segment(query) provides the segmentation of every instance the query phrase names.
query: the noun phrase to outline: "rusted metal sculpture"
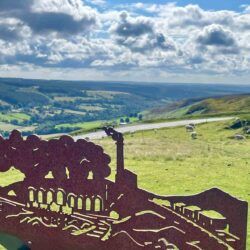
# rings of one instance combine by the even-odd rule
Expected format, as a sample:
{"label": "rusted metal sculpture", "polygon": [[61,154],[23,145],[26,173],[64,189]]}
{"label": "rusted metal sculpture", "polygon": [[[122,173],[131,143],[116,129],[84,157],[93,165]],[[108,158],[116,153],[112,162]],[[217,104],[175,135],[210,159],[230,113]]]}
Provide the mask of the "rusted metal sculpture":
{"label": "rusted metal sculpture", "polygon": [[162,197],[137,188],[137,175],[125,169],[123,146],[124,142],[123,135],[112,128],[104,128],[105,132],[117,143],[117,170],[115,182],[106,179],[110,174],[110,157],[104,153],[101,147],[82,139],[75,142],[70,136],[63,136],[59,139],[45,141],[34,135],[28,136],[25,140],[18,131],[14,130],[8,139],[0,138],[0,172],[10,171],[14,167],[23,173],[24,179],[16,183],[3,187],[0,179],[0,232],[11,234],[22,239],[27,249],[37,250],[44,249],[60,250],[83,249],[89,250],[94,249],[197,249],[216,250],[227,249],[244,250],[246,246],[247,203],[236,199],[217,189],[212,189],[198,195],[188,196]]}

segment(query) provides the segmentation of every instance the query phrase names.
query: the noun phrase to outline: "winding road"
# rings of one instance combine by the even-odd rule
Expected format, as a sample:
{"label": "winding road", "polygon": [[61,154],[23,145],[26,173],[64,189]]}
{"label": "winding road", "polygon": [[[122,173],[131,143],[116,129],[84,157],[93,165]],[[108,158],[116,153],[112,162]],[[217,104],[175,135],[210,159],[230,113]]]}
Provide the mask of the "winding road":
{"label": "winding road", "polygon": [[[116,130],[122,133],[132,133],[138,131],[150,130],[155,129],[168,128],[173,127],[184,126],[190,123],[197,124],[199,124],[211,122],[225,121],[230,120],[235,118],[233,117],[222,117],[220,118],[209,118],[195,119],[185,120],[166,122],[158,123],[140,124],[128,126],[125,126],[117,127]],[[96,139],[100,139],[104,137],[106,137],[106,135],[104,131],[96,131],[98,132],[94,132],[77,136],[73,136],[74,140],[89,138],[91,140]]]}

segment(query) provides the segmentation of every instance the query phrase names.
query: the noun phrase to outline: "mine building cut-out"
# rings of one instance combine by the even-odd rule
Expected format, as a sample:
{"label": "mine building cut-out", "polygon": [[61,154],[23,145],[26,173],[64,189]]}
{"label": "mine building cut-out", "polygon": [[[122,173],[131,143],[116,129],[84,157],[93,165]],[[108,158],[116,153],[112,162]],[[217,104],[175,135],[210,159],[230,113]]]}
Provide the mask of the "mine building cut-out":
{"label": "mine building cut-out", "polygon": [[22,240],[26,249],[39,250],[49,249],[58,250],[77,249],[81,250],[102,249],[112,250],[119,249],[123,250],[132,249],[179,249],[184,250],[188,249],[221,250],[231,249],[236,250],[246,250],[247,203],[239,200],[216,188],[211,189],[199,194],[188,196],[160,196],[138,188],[137,175],[126,168],[124,160],[124,139],[123,134],[116,131],[112,128],[106,126],[105,131],[116,143],[116,173],[114,182],[108,179],[111,173],[110,163],[112,158],[103,151],[103,148],[87,140],[81,139],[75,141],[69,136],[62,136],[58,139],[44,140],[35,135],[31,135],[26,138],[22,137],[20,131],[14,130],[7,139],[0,136],[0,172],[12,174],[13,168],[20,171],[24,176],[23,180],[4,186],[0,178],[0,231],[17,237]]}

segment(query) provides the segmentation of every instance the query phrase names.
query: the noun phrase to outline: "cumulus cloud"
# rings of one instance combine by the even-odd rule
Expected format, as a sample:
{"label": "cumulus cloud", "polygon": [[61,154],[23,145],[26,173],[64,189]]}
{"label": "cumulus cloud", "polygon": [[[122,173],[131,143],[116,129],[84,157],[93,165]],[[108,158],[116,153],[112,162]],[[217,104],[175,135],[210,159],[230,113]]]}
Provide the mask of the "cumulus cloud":
{"label": "cumulus cloud", "polygon": [[223,29],[223,27],[218,25],[212,25],[205,27],[205,28],[198,37],[197,40],[200,44],[208,46],[223,46],[227,47],[234,46],[236,43],[235,39],[233,36],[232,32],[231,32],[227,30]]}
{"label": "cumulus cloud", "polygon": [[0,18],[0,39],[4,40],[5,41],[14,42],[22,39],[26,39],[31,36],[31,32],[28,26],[24,25],[23,22],[17,19],[13,18]]}
{"label": "cumulus cloud", "polygon": [[5,16],[8,15],[12,17],[17,18],[22,21],[27,25],[35,32],[41,33],[48,32],[56,32],[65,34],[69,33],[70,34],[83,33],[90,30],[97,22],[96,15],[96,11],[89,6],[85,6],[81,0],[48,0],[44,1],[38,0],[0,0],[0,13]]}
{"label": "cumulus cloud", "polygon": [[116,42],[120,45],[122,45],[132,50],[132,51],[139,52],[143,53],[147,51],[156,49],[156,48],[164,50],[174,50],[175,48],[174,42],[171,40],[166,38],[163,33],[158,33],[155,28],[153,23],[149,18],[141,17],[132,18],[125,12],[121,12],[119,21],[112,26],[110,30],[115,36]]}
{"label": "cumulus cloud", "polygon": [[139,52],[144,53],[148,51],[156,49],[165,50],[175,50],[175,46],[173,41],[169,40],[167,40],[163,34],[159,33],[160,34],[153,34],[145,35],[138,37],[130,37],[125,39],[122,37],[118,37],[116,41],[117,41],[117,43],[126,47],[135,52]]}
{"label": "cumulus cloud", "polygon": [[96,12],[90,7],[86,5],[84,5],[83,1],[79,0],[45,0],[47,1],[41,0],[35,0],[32,5],[31,8],[33,13],[55,13],[66,14],[73,17],[73,19],[80,21],[80,20],[85,19],[95,18],[96,14]]}
{"label": "cumulus cloud", "polygon": [[153,24],[147,19],[143,17],[133,18],[135,19],[133,19],[129,17],[127,12],[122,12],[120,15],[120,21],[114,25],[111,29],[113,32],[119,36],[126,37],[137,37],[142,35],[147,34],[153,33]]}
{"label": "cumulus cloud", "polygon": [[41,13],[30,13],[22,17],[22,20],[35,32],[41,33],[52,32],[56,32],[66,34],[72,34],[83,33],[90,30],[91,28],[95,23],[95,19],[86,17],[86,18],[80,20],[76,20],[71,16],[67,14],[63,13],[43,12]]}
{"label": "cumulus cloud", "polygon": [[236,22],[235,29],[238,29],[238,31],[242,31],[243,34],[249,31],[250,31],[250,11],[249,14],[247,14],[241,15],[236,18]]}
{"label": "cumulus cloud", "polygon": [[173,3],[162,5],[153,4],[155,5],[145,5],[144,10],[155,13],[163,19],[165,19],[165,27],[171,29],[175,29],[180,30],[178,28],[184,29],[184,32],[193,28],[194,29],[207,26],[207,25],[216,24],[228,26],[232,26],[234,23],[234,19],[238,14],[235,12],[226,10],[216,11],[208,11],[203,9],[198,5],[189,4],[189,5],[183,7],[177,6],[175,3]]}
{"label": "cumulus cloud", "polygon": [[239,47],[236,39],[232,32],[226,29],[219,25],[212,24],[204,28],[202,32],[200,32],[196,40],[196,41],[200,47],[200,49],[204,52],[205,49],[213,53],[228,54],[237,54],[241,51]]}

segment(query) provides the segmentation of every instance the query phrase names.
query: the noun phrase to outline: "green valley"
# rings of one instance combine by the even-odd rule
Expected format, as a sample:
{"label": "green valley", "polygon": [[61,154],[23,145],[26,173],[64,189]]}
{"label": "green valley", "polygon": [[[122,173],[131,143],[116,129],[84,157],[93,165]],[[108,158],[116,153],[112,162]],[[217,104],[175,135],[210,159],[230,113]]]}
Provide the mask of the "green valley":
{"label": "green valley", "polygon": [[[195,115],[199,113],[210,114],[202,109],[204,104],[191,104],[200,106],[195,107],[182,104],[183,100],[188,104],[192,100],[203,99],[208,97],[237,94],[249,93],[249,87],[246,85],[220,85],[198,84],[176,84],[125,82],[66,81],[25,79],[0,78],[0,132],[4,135],[8,135],[9,131],[15,127],[22,131],[24,135],[35,133],[41,135],[67,133],[81,133],[96,129],[105,124],[116,125],[141,121],[143,115],[143,120],[158,119],[180,118],[184,115]],[[165,105],[167,105],[167,111],[170,106],[170,112],[165,112]],[[210,110],[210,108],[210,103],[206,104]],[[154,108],[152,112],[146,111]],[[153,116],[149,115],[153,112]]]}

